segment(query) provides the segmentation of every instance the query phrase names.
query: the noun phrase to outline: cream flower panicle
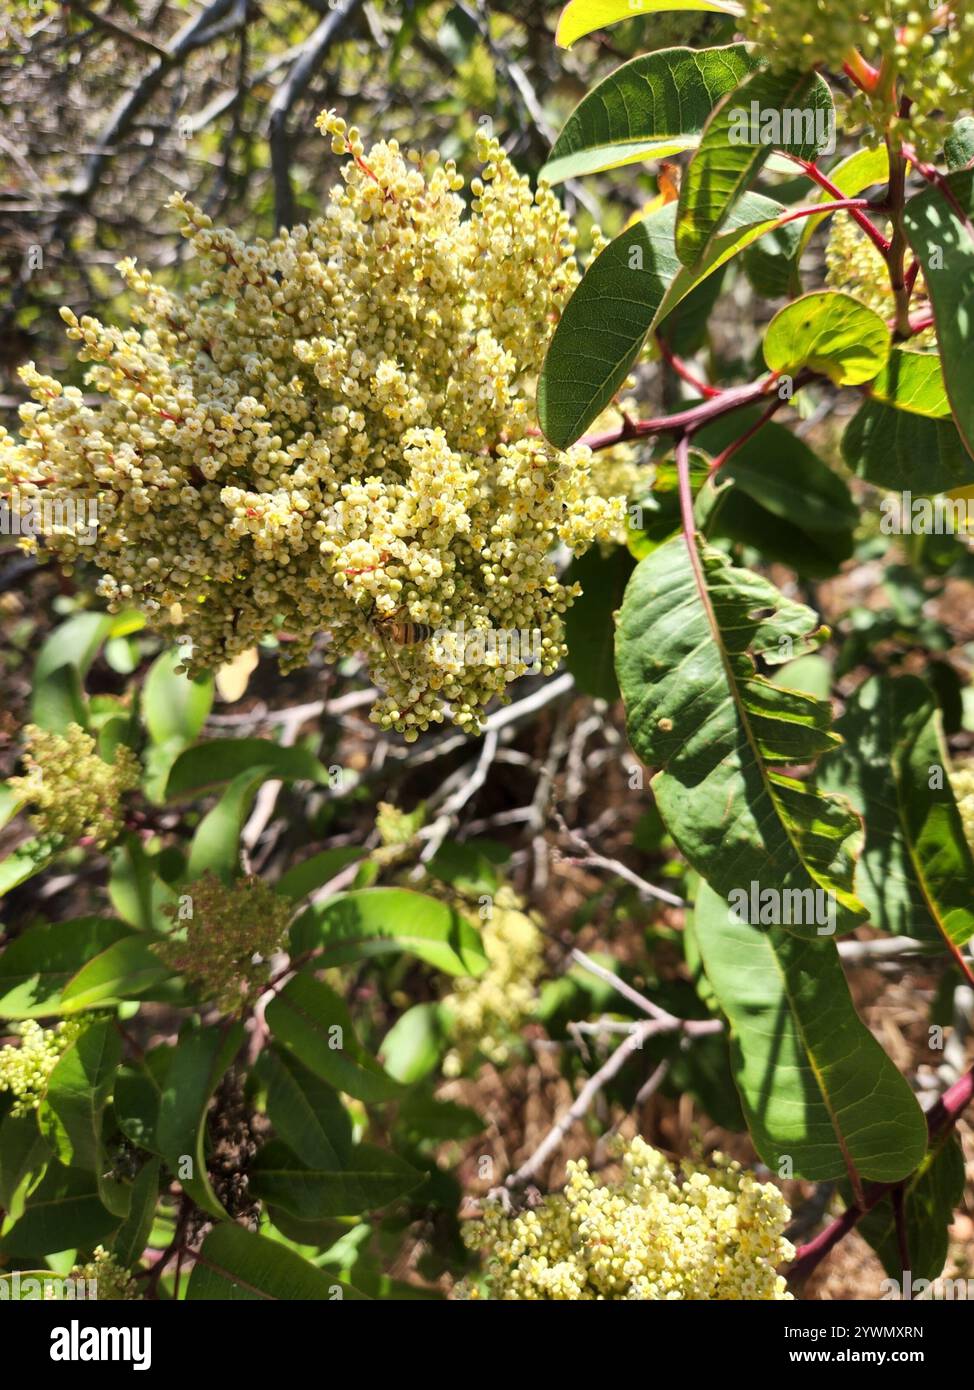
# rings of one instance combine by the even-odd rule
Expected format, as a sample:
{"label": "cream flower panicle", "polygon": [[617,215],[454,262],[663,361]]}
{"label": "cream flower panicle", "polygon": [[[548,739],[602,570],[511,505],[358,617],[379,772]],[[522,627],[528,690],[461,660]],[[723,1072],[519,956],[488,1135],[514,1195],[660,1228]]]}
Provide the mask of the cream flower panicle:
{"label": "cream flower panicle", "polygon": [[[455,164],[403,152],[393,140],[365,150],[358,132],[327,112],[318,123],[347,162],[320,218],[247,245],[178,195],[172,200],[199,261],[198,279],[183,295],[169,292],[130,259],[119,266],[133,296],[133,326],[123,329],[61,311],[100,404],[27,366],[22,374],[35,399],[21,409],[21,441],[0,432],[0,486],[29,502],[67,494],[97,501],[98,526],[92,545],[60,532],[45,541],[67,570],[86,558],[102,571],[99,590],[113,608],[132,603],[193,639],[189,670],[218,666],[280,627],[282,668],[304,664],[317,634],[328,631],[335,660],[364,650],[382,694],[372,718],[411,737],[448,714],[458,725],[478,728],[483,706],[529,668],[552,671],[565,653],[562,616],[578,590],[559,582],[552,553],[562,544],[577,552],[620,533],[625,498],[599,496],[594,456],[582,445],[559,455],[540,438],[533,423],[533,388],[554,323],[579,278],[572,231],[550,188],[533,193],[494,140],[479,139],[483,176],[472,183],[468,217]],[[452,633],[539,632],[537,648],[496,661],[440,661],[426,630]],[[421,639],[397,646],[392,637],[400,624]]]}
{"label": "cream flower panicle", "polygon": [[[565,1189],[516,1214],[506,1214],[498,1204],[490,1204],[482,1218],[466,1227],[465,1240],[471,1248],[488,1250],[485,1269],[491,1300],[786,1300],[792,1297],[774,1266],[794,1258],[794,1249],[783,1234],[791,1214],[779,1190],[716,1153],[711,1167],[682,1162],[680,1174],[673,1171],[664,1156],[637,1136],[622,1149],[623,1177],[619,1186],[599,1185],[583,1160],[569,1163]],[[458,1290],[461,1297],[480,1297],[476,1286],[468,1282]]]}

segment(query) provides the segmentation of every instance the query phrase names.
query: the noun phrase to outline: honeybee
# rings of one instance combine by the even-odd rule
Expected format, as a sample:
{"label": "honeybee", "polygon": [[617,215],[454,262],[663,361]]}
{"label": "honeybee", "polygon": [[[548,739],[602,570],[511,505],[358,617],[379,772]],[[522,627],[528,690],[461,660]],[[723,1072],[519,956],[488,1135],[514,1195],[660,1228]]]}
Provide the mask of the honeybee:
{"label": "honeybee", "polygon": [[381,642],[386,656],[402,681],[406,679],[400,667],[392,644],[399,646],[411,646],[427,641],[433,634],[434,629],[429,625],[400,620],[399,615],[406,611],[404,605],[390,613],[385,615],[376,615],[374,606],[370,615],[370,624]]}

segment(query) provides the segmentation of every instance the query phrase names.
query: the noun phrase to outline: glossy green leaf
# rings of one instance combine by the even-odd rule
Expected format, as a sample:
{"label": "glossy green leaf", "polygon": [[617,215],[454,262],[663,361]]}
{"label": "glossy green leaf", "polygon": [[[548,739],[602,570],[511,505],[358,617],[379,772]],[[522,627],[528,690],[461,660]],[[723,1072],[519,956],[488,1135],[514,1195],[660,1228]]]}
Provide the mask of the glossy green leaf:
{"label": "glossy green leaf", "polygon": [[904,225],[911,247],[922,267],[933,311],[948,396],[957,430],[969,454],[974,455],[974,224],[974,171],[965,170],[946,176],[946,192],[939,186],[930,186],[907,202],[904,211]]}
{"label": "glossy green leaf", "polygon": [[[866,915],[852,890],[853,850],[859,822],[845,802],[824,796],[779,770],[808,764],[836,744],[830,703],[775,685],[755,671],[755,656],[775,665],[816,648],[823,635],[811,610],[788,599],[758,574],[732,567],[722,553],[698,542],[702,586],[698,581],[683,537],[679,535],[642,560],[629,584],[617,631],[617,667],[632,748],[645,763],[658,769],[651,783],[661,816],[685,857],[721,894],[750,890],[751,885],[824,893],[834,905],[833,929],[845,933]],[[791,931],[818,938],[821,922],[791,923]]]}
{"label": "glossy green leaf", "polygon": [[13,851],[0,861],[0,898],[47,867],[55,857],[60,847],[60,842],[47,838],[36,837],[22,843]]}
{"label": "glossy green leaf", "polygon": [[158,856],[147,853],[138,837],[129,833],[114,850],[109,885],[109,894],[113,906],[120,917],[141,931],[152,932],[167,931],[171,926],[172,920],[164,910],[176,902],[176,893],[158,874]]}
{"label": "glossy green leaf", "polygon": [[93,1021],[63,1054],[50,1074],[44,1098],[38,1110],[38,1123],[59,1160],[66,1166],[101,1171],[104,1157],[101,1138],[103,1113],[112,1093],[115,1077],[121,1058],[121,1039],[111,1020]]}
{"label": "glossy green leaf", "polygon": [[[725,537],[758,548],[766,560],[777,560],[810,577],[823,577],[835,573],[840,563],[851,556],[860,513],[844,479],[819,458],[803,440],[773,420],[744,442],[719,470],[717,491],[705,489],[697,501],[696,518],[709,537]],[[695,434],[695,443],[715,456],[761,418],[759,407],[716,420]]]}
{"label": "glossy green leaf", "polygon": [[893,933],[932,941],[942,937],[954,950],[974,937],[974,864],[946,770],[948,762],[934,693],[917,677],[895,678],[871,678],[857,691],[837,726],[846,742],[822,761],[822,783],[845,791],[864,818],[866,838],[857,873],[857,888],[867,908],[873,925]]}
{"label": "glossy green leaf", "polygon": [[0,1122],[0,1209],[6,1213],[6,1221],[11,1224],[22,1215],[26,1201],[43,1177],[52,1156],[50,1147],[38,1127],[36,1111],[30,1111],[24,1115],[7,1114]]}
{"label": "glossy green leaf", "polygon": [[445,1047],[445,1041],[439,1021],[439,1006],[431,1001],[413,1005],[400,1016],[383,1039],[380,1051],[380,1060],[390,1075],[405,1085],[411,1085],[427,1076],[438,1066]]}
{"label": "glossy green leaf", "polygon": [[316,854],[289,869],[274,886],[276,892],[297,900],[302,899],[331,880],[345,867],[363,857],[363,847],[349,846],[327,849]]}
{"label": "glossy green leaf", "polygon": [[117,941],[131,934],[131,929],[120,921],[97,917],[87,917],[59,923],[47,923],[30,928],[12,942],[0,955],[0,1017],[21,1019],[57,1013],[62,990],[82,966]]}
{"label": "glossy green leaf", "polygon": [[944,143],[944,152],[950,171],[963,170],[974,161],[974,118],[966,116],[954,122],[950,133]]}
{"label": "glossy green leaf", "polygon": [[934,419],[948,417],[951,413],[940,359],[938,353],[914,351],[897,346],[891,353],[885,366],[869,387],[870,394],[900,410]]}
{"label": "glossy green leaf", "polygon": [[228,882],[238,873],[240,865],[240,837],[259,789],[272,775],[272,769],[268,766],[247,769],[232,780],[214,807],[204,816],[193,837],[190,848],[187,870],[188,880],[194,881],[207,873],[212,873]]}
{"label": "glossy green leaf", "polygon": [[315,756],[301,746],[285,747],[270,740],[258,738],[208,740],[188,749],[177,758],[170,772],[166,793],[168,800],[196,795],[248,772],[263,768],[269,769],[268,775],[285,780],[305,780],[320,784],[328,784],[328,773]]}
{"label": "glossy green leaf", "polygon": [[339,1301],[366,1297],[349,1285],[318,1269],[300,1255],[278,1242],[223,1220],[208,1233],[195,1260],[187,1291],[187,1298],[215,1301],[262,1300]]}
{"label": "glossy green leaf", "polygon": [[31,722],[46,730],[63,735],[71,724],[75,724],[84,729],[89,728],[89,714],[85,700],[80,673],[75,666],[65,664],[52,671],[41,680],[34,682],[31,711]]}
{"label": "glossy green leaf", "polygon": [[891,349],[890,331],[880,315],[852,296],[837,290],[828,290],[804,295],[783,308],[774,316],[766,331],[763,346],[765,360],[770,370],[777,375],[796,375],[804,366],[825,375],[837,386],[859,385],[875,378],[885,365]]}
{"label": "glossy green leaf", "polygon": [[617,700],[619,691],[614,666],[614,615],[621,605],[627,583],[633,568],[633,558],[626,548],[617,548],[604,556],[598,547],[593,547],[583,555],[573,560],[563,580],[568,585],[578,581],[582,586],[582,594],[576,599],[565,618],[565,640],[568,647],[566,666],[575,678],[576,687],[581,693],[610,702]]}
{"label": "glossy green leaf", "polygon": [[258,1073],[267,1090],[267,1113],[276,1134],[305,1166],[312,1168],[340,1168],[352,1151],[352,1128],[350,1118],[336,1091],[284,1049],[268,1048],[261,1053]]}
{"label": "glossy green leaf", "polygon": [[705,122],[716,102],[736,86],[755,65],[742,43],[707,49],[670,48],[643,55],[623,65],[591,89],[575,109],[556,140],[540,176],[553,184],[600,170],[615,168],[637,161],[662,158],[696,146]]}
{"label": "glossy green leaf", "polygon": [[794,1175],[817,1181],[839,1177],[852,1169],[864,1180],[895,1182],[910,1173],[923,1160],[928,1136],[924,1116],[908,1085],[854,1010],[834,940],[803,940],[776,927],[760,928],[735,920],[723,898],[701,882],[695,906],[694,928],[707,976],[732,1029],[732,1064],[752,1139],[763,1161],[776,1173],[789,1158]]}
{"label": "glossy green leaf", "polygon": [[154,941],[161,940],[144,932],[122,937],[90,960],[75,974],[65,986],[61,996],[61,1012],[69,1014],[94,1008],[101,1008],[157,992],[157,987],[173,978],[174,973],[152,948]]}
{"label": "glossy green leaf", "polygon": [[153,741],[162,745],[177,740],[185,745],[194,741],[200,734],[213,703],[213,677],[207,674],[191,680],[185,673],[177,674],[175,670],[185,655],[175,648],[157,658],[146,677],[141,700],[143,719]]}
{"label": "glossy green leaf", "polygon": [[264,1146],[249,1170],[249,1186],[254,1195],[301,1220],[312,1221],[367,1213],[383,1207],[412,1190],[422,1182],[424,1175],[391,1151],[368,1144],[357,1145],[339,1168],[307,1168],[281,1143],[273,1141]]}
{"label": "glossy green leaf", "polygon": [[267,1007],[265,1018],[275,1037],[293,1051],[303,1064],[336,1089],[371,1103],[394,1099],[402,1089],[366,1050],[357,1038],[345,1001],[327,985],[304,970],[294,977]]}
{"label": "glossy green leaf", "polygon": [[571,0],[561,12],[558,22],[555,41],[561,47],[568,48],[579,38],[598,29],[631,19],[664,11],[708,11],[731,15],[741,15],[741,6],[730,0],[635,0],[584,0]]}
{"label": "glossy green leaf", "polygon": [[546,437],[558,448],[568,448],[611,402],[635,362],[646,335],[702,281],[786,215],[780,204],[751,192],[737,201],[702,264],[691,271],[681,265],[673,244],[676,204],[666,205],[625,230],[591,263],[563,312],[546,354],[538,389],[538,415]]}
{"label": "glossy green leaf", "polygon": [[169,1168],[199,1207],[218,1220],[227,1215],[212,1189],[207,1170],[205,1144],[207,1107],[212,1096],[239,1049],[244,1036],[243,1023],[236,1023],[229,1027],[186,1028],[175,1047],[162,1090],[156,1133],[159,1149]]}
{"label": "glossy green leaf", "polygon": [[[702,263],[735,206],[775,149],[782,150],[810,160],[827,145],[834,118],[831,95],[826,83],[816,73],[788,71],[776,72],[763,68],[748,75],[738,87],[726,95],[707,121],[700,144],[681,183],[676,226],[676,248],[680,261],[689,268]],[[761,116],[756,129],[750,129],[751,117],[756,111]],[[816,138],[816,123],[822,124],[821,138]]]}
{"label": "glossy green leaf", "polygon": [[137,1265],[148,1243],[159,1195],[160,1172],[161,1164],[159,1158],[152,1158],[144,1164],[132,1183],[130,1210],[115,1236],[111,1247],[117,1260],[127,1268]]}
{"label": "glossy green leaf", "polygon": [[330,965],[396,952],[406,951],[449,975],[478,975],[486,969],[487,961],[479,930],[449,904],[413,890],[397,888],[372,888],[341,893],[307,909],[291,927],[291,942],[295,955],[320,947],[324,948],[319,964]]}
{"label": "glossy green leaf", "polygon": [[95,1175],[89,1172],[52,1163],[41,1182],[28,1200],[23,1215],[0,1237],[0,1253],[17,1257],[34,1257],[67,1249],[90,1249],[107,1238],[119,1226],[119,1218],[104,1207],[100,1199]]}
{"label": "glossy green leaf", "polygon": [[974,461],[964,447],[953,421],[946,419],[934,420],[893,407],[874,398],[864,403],[845,429],[842,440],[842,452],[846,463],[857,476],[879,487],[933,494],[974,484]]}
{"label": "glossy green leaf", "polygon": [[[949,1229],[963,1198],[965,1187],[965,1167],[963,1151],[956,1135],[951,1133],[940,1147],[926,1156],[922,1165],[906,1185],[903,1197],[904,1226],[914,1297],[921,1292],[916,1283],[919,1279],[935,1280],[943,1273],[949,1249]],[[894,1280],[901,1281],[902,1269],[894,1208],[891,1197],[886,1197],[857,1222],[857,1231],[878,1254],[888,1275]]]}
{"label": "glossy green leaf", "polygon": [[73,616],[53,630],[41,645],[33,670],[32,721],[55,732],[63,732],[69,722],[77,722],[85,728],[87,721],[82,690],[83,680],[101,646],[111,633],[116,620],[111,615],[95,612],[83,612]]}

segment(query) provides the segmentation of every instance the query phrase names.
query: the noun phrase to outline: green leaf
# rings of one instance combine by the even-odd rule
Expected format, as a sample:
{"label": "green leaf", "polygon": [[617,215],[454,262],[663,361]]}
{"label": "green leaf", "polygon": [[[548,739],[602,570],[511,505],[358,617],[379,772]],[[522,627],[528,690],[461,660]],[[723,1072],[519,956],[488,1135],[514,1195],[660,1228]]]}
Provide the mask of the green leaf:
{"label": "green leaf", "polygon": [[89,716],[82,687],[82,678],[75,666],[65,664],[52,671],[41,681],[35,681],[31,712],[32,722],[42,728],[63,735],[72,723],[84,729],[89,728]]}
{"label": "green leaf", "polygon": [[439,1005],[427,1002],[414,1005],[403,1013],[384,1037],[380,1050],[380,1058],[388,1073],[405,1085],[410,1085],[424,1078],[438,1066],[444,1047],[444,1039],[439,1023]]}
{"label": "green leaf", "polygon": [[776,927],[758,928],[733,919],[725,900],[701,882],[695,908],[694,927],[706,974],[732,1027],[732,1066],[753,1142],[762,1160],[776,1173],[788,1158],[794,1174],[814,1181],[835,1178],[853,1169],[862,1179],[893,1183],[909,1174],[923,1159],[928,1135],[924,1116],[908,1085],[854,1010],[834,941],[806,941]]}
{"label": "green leaf", "polygon": [[[928,1154],[918,1171],[906,1185],[903,1199],[906,1239],[915,1297],[918,1279],[935,1280],[942,1274],[947,1259],[949,1244],[949,1228],[962,1201],[965,1188],[965,1165],[960,1140],[952,1133],[935,1152]],[[858,1222],[857,1230],[879,1256],[888,1275],[895,1280],[901,1279],[902,1270],[893,1203],[891,1197],[885,1197]]]}
{"label": "green leaf", "polygon": [[707,118],[719,98],[734,88],[756,64],[742,43],[698,51],[690,48],[663,49],[633,59],[599,82],[576,107],[558,136],[540,176],[550,184],[643,160],[662,158],[696,146]]}
{"label": "green leaf", "polygon": [[399,1095],[402,1088],[380,1066],[357,1039],[345,1001],[329,987],[305,971],[295,976],[266,1008],[265,1018],[275,1037],[291,1049],[308,1068],[336,1089],[369,1103],[387,1101]]}
{"label": "green leaf", "polygon": [[157,991],[158,986],[174,977],[174,973],[152,949],[152,944],[162,938],[141,933],[126,936],[115,942],[85,964],[64,987],[61,997],[60,1011],[69,1014],[94,1008],[104,1008]]}
{"label": "green leaf", "polygon": [[210,1099],[239,1049],[244,1036],[243,1024],[238,1022],[227,1028],[187,1028],[183,1030],[173,1053],[162,1091],[156,1134],[159,1149],[167,1165],[196,1204],[218,1220],[227,1215],[211,1187],[206,1165],[206,1115]]}
{"label": "green leaf", "polygon": [[970,220],[974,212],[974,171],[962,171],[946,176],[947,195],[939,186],[931,186],[907,201],[902,220],[909,242],[922,268],[934,315],[947,392],[958,432],[969,454],[974,454],[974,228]]}
{"label": "green leaf", "polygon": [[68,1249],[90,1249],[108,1237],[119,1226],[119,1218],[102,1206],[95,1177],[92,1173],[52,1163],[41,1182],[28,1200],[23,1215],[0,1237],[0,1253],[17,1257],[34,1257]]}
{"label": "green leaf", "polygon": [[964,447],[953,421],[928,419],[893,407],[874,398],[864,403],[846,428],[842,440],[843,457],[849,468],[859,477],[879,487],[933,494],[974,484],[974,461]]}
{"label": "green leaf", "polygon": [[590,265],[565,308],[549,346],[538,387],[538,417],[547,439],[558,448],[568,448],[610,403],[635,362],[646,335],[702,281],[787,215],[781,204],[751,192],[740,199],[730,211],[725,229],[717,236],[704,261],[691,271],[683,268],[674,248],[675,204],[664,206],[623,231]]}
{"label": "green leaf", "polygon": [[275,886],[275,891],[298,901],[331,880],[346,866],[363,857],[363,847],[349,846],[326,849],[294,866],[283,875]]}
{"label": "green leaf", "polygon": [[[864,819],[866,839],[857,870],[856,885],[874,926],[895,934],[937,941],[941,933],[957,946],[974,935],[974,913],[971,909],[974,867],[946,772],[946,752],[941,742],[935,697],[919,679],[909,676],[896,679],[874,677],[859,688],[836,727],[846,742],[821,761],[822,785],[843,790]],[[942,786],[934,791],[929,785],[933,768],[939,768]]]}
{"label": "green leaf", "polygon": [[82,966],[115,942],[131,934],[131,929],[119,921],[97,917],[87,917],[60,923],[47,923],[30,928],[12,942],[0,956],[0,1017],[21,1019],[46,1016],[58,1011],[62,990]]}
{"label": "green leaf", "polygon": [[33,670],[32,722],[52,731],[63,733],[69,723],[74,722],[87,729],[88,720],[83,691],[84,678],[104,641],[114,634],[122,617],[96,612],[83,612],[73,616],[53,630],[42,644]]}
{"label": "green leaf", "polygon": [[7,784],[0,782],[0,830],[17,814],[24,803],[20,794]]}
{"label": "green leaf", "polygon": [[[664,544],[640,563],[628,587],[617,631],[617,667],[632,748],[643,761],[660,769],[651,781],[657,804],[667,828],[692,866],[721,894],[749,890],[752,882],[781,889],[825,892],[836,913],[829,925],[845,933],[866,915],[852,891],[853,863],[851,847],[859,822],[844,802],[823,796],[777,769],[808,764],[836,743],[829,703],[776,685],[756,673],[753,656],[775,665],[815,648],[821,639],[812,611],[787,599],[761,576],[731,566],[723,553],[697,542],[703,583],[699,583],[682,535]],[[815,937],[820,929],[813,923],[794,923],[790,930]]]}
{"label": "green leaf", "polygon": [[0,861],[0,898],[48,866],[56,856],[61,846],[60,842],[48,837],[34,837],[18,846],[14,851]]}
{"label": "green leaf", "polygon": [[479,975],[488,967],[479,930],[448,904],[418,892],[399,888],[372,888],[340,893],[322,903],[310,906],[291,927],[292,951],[298,955],[321,946],[324,950],[319,965],[331,965],[405,950],[449,975]]}
{"label": "green leaf", "polygon": [[[815,125],[823,113],[828,121],[834,119],[832,100],[827,84],[814,73],[760,69],[746,77],[736,89],[726,95],[708,119],[700,145],[685,174],[681,186],[676,227],[676,248],[680,261],[687,267],[696,267],[707,257],[710,247],[743,193],[755,178],[775,148],[812,160],[828,141],[815,139]],[[764,122],[770,131],[772,118],[782,139],[764,142]],[[744,130],[741,125],[750,123],[752,111],[760,112],[760,127],[757,131]],[[804,117],[812,118],[812,132],[803,129]],[[789,113],[802,118],[795,123]]]}
{"label": "green leaf", "polygon": [[159,1153],[156,1135],[163,1085],[173,1051],[171,1047],[159,1047],[146,1055],[144,1061],[137,1066],[120,1068],[116,1080],[113,1107],[116,1122],[124,1135],[139,1147],[155,1153]]}
{"label": "green leaf", "polygon": [[949,135],[944,142],[944,152],[950,171],[957,171],[969,166],[974,159],[974,118],[966,115],[955,122]]}
{"label": "green leaf", "polygon": [[167,799],[189,797],[236,778],[244,773],[262,768],[268,769],[267,775],[286,780],[305,780],[320,784],[328,784],[328,771],[305,747],[285,747],[268,740],[257,738],[209,740],[187,750],[177,758],[171,770],[166,790]]}
{"label": "green leaf", "polygon": [[[815,455],[805,442],[788,429],[771,420],[737,449],[716,475],[717,488],[703,491],[696,507],[697,521],[709,537],[724,536],[759,549],[765,559],[785,563],[805,576],[822,577],[835,573],[840,563],[851,556],[860,513],[845,481]],[[761,411],[756,408],[713,421],[694,436],[699,447],[716,455],[759,420]]]}
{"label": "green leaf", "polygon": [[887,364],[869,386],[870,394],[900,410],[931,418],[949,417],[951,413],[939,354],[914,351],[897,346],[890,354]]}
{"label": "green leaf", "polygon": [[188,1299],[218,1301],[249,1300],[292,1300],[340,1301],[346,1298],[360,1300],[365,1297],[352,1287],[323,1272],[295,1252],[267,1237],[253,1233],[236,1224],[223,1221],[208,1233],[195,1260],[186,1295]]}
{"label": "green leaf", "polygon": [[137,1265],[148,1243],[159,1196],[160,1162],[159,1158],[152,1158],[143,1165],[132,1184],[130,1211],[114,1238],[112,1249],[118,1261],[127,1268]]}
{"label": "green leaf", "polygon": [[249,1170],[249,1189],[257,1197],[301,1220],[312,1221],[367,1213],[383,1207],[417,1187],[425,1176],[389,1150],[366,1144],[357,1146],[339,1168],[305,1168],[281,1142],[272,1141],[264,1146]]}
{"label": "green leaf", "polygon": [[249,815],[255,797],[262,784],[272,776],[272,768],[266,767],[251,767],[234,778],[215,806],[209,811],[200,823],[191,842],[187,871],[188,880],[194,881],[210,871],[228,883],[237,873],[240,866],[240,836]]}
{"label": "green leaf", "polygon": [[185,657],[177,647],[159,656],[148,673],[142,693],[141,703],[143,718],[152,740],[159,745],[179,740],[183,745],[193,742],[200,734],[213,704],[213,678],[208,673],[191,680],[185,673],[177,674],[175,669]]}
{"label": "green leaf", "polygon": [[38,1123],[59,1160],[66,1166],[100,1171],[104,1159],[101,1135],[104,1110],[111,1096],[115,1077],[121,1058],[121,1039],[111,1020],[92,1022],[61,1057],[50,1074],[44,1098],[38,1110]]}
{"label": "green leaf", "polygon": [[276,1133],[303,1164],[311,1168],[340,1168],[352,1151],[352,1131],[351,1120],[336,1091],[284,1049],[267,1048],[261,1053],[257,1072],[267,1089],[267,1113]]}
{"label": "green leaf", "polygon": [[51,1157],[50,1147],[38,1128],[36,1112],[31,1111],[24,1115],[16,1116],[7,1114],[0,1123],[0,1207],[6,1214],[7,1221],[12,1224],[23,1214],[26,1201],[43,1177]]}
{"label": "green leaf", "polygon": [[157,856],[148,854],[137,836],[129,833],[113,852],[109,891],[112,904],[119,916],[141,931],[152,932],[167,931],[171,926],[171,921],[164,909],[176,901],[176,893],[157,873]]}
{"label": "green leaf", "polygon": [[796,375],[804,366],[825,375],[837,386],[859,385],[875,378],[885,365],[891,349],[890,331],[881,316],[852,296],[836,290],[827,290],[804,295],[781,309],[773,318],[766,331],[763,346],[765,360],[772,373]]}
{"label": "green leaf", "polygon": [[475,896],[495,894],[500,880],[497,870],[498,862],[504,863],[510,854],[506,847],[482,840],[459,842],[447,839],[427,865],[428,872],[433,877],[456,888],[463,893]]}
{"label": "green leaf", "polygon": [[618,698],[618,686],[614,666],[614,616],[622,601],[634,564],[631,554],[620,546],[605,557],[596,546],[573,560],[564,578],[565,584],[581,583],[583,592],[568,611],[565,621],[565,639],[569,650],[565,665],[575,678],[576,687],[581,693],[610,702]]}
{"label": "green leaf", "polygon": [[579,38],[598,29],[641,16],[663,11],[707,11],[736,16],[742,13],[741,6],[730,0],[640,0],[636,6],[629,0],[571,0],[560,14],[555,39],[557,46],[568,48]]}

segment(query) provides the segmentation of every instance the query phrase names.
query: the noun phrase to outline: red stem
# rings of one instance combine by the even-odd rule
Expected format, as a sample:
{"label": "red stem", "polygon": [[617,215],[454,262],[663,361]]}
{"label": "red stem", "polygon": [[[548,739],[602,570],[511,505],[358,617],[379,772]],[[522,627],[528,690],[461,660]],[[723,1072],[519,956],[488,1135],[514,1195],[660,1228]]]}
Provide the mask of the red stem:
{"label": "red stem", "polygon": [[683,360],[674,353],[662,335],[657,332],[656,337],[663,358],[682,379],[692,386],[708,399],[717,397],[723,393],[722,388],[708,385],[697,377]]}
{"label": "red stem", "polygon": [[[823,1259],[845,1235],[854,1228],[862,1217],[887,1195],[903,1188],[906,1178],[897,1183],[874,1183],[867,1187],[862,1205],[852,1205],[826,1229],[797,1251],[796,1259],[787,1272],[788,1282],[802,1284]],[[939,1097],[926,1114],[929,1141],[931,1144],[953,1127],[974,1096],[974,1066]]]}
{"label": "red stem", "polygon": [[[793,155],[789,157],[802,168],[812,180],[829,193],[835,201],[843,200],[842,192],[813,161],[807,161],[798,156]],[[871,239],[885,258],[889,249],[889,243],[879,230],[860,208],[850,210],[852,217],[860,227]],[[829,211],[831,204],[820,205],[820,211]]]}

